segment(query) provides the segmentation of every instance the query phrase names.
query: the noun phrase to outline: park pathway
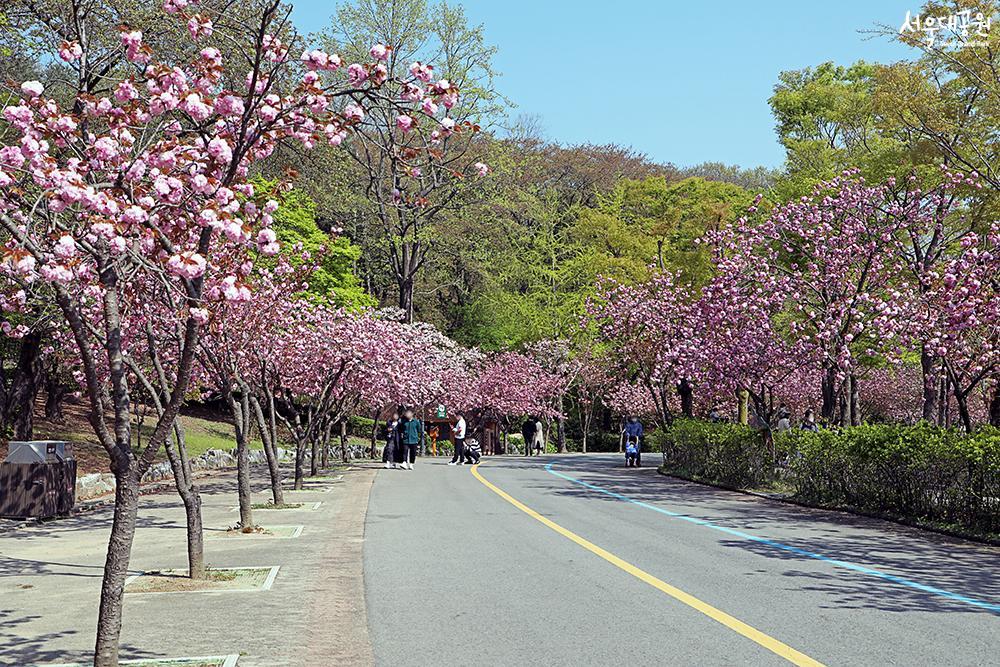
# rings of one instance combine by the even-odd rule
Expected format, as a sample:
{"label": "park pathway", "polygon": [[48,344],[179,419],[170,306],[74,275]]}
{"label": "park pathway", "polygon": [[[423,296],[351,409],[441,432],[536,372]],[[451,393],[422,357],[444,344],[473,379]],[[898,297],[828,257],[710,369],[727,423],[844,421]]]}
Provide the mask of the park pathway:
{"label": "park pathway", "polygon": [[[346,470],[330,471],[323,480],[307,480],[307,491],[286,493],[286,502],[303,504],[300,509],[255,512],[256,521],[265,526],[296,526],[295,537],[221,537],[238,519],[234,472],[230,469],[200,480],[206,536],[206,560],[213,567],[279,567],[268,590],[196,593],[186,592],[126,595],[122,643],[122,659],[206,656],[238,656],[238,667],[313,667],[329,665],[371,665],[371,647],[365,622],[362,565],[364,514],[374,474],[373,464],[360,463]],[[0,534],[0,666],[20,667],[88,661],[92,655],[102,570],[112,512],[107,508]],[[153,568],[186,568],[184,511],[176,492],[169,489],[142,497],[131,566],[133,574]],[[253,470],[254,502],[269,500],[265,468]]]}
{"label": "park pathway", "polygon": [[842,513],[806,509],[663,477],[652,468],[625,469],[615,455],[494,459],[474,469],[421,461],[414,471],[380,470],[370,495],[364,553],[368,618],[377,665],[845,665],[996,665],[1000,651],[1000,549]]}

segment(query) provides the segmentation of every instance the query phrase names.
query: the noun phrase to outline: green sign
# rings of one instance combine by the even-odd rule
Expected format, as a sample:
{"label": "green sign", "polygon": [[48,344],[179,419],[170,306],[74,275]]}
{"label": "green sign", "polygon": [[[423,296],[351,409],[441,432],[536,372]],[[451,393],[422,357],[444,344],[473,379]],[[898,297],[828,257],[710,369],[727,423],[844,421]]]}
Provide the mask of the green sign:
{"label": "green sign", "polygon": [[438,405],[436,411],[436,418],[440,419],[444,419],[447,417],[445,405]]}

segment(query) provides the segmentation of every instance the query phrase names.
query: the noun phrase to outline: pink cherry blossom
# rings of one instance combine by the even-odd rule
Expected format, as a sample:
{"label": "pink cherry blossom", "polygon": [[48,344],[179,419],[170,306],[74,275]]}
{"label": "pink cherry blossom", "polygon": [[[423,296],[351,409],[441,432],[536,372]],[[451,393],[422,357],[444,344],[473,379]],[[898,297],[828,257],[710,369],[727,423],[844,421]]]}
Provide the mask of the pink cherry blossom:
{"label": "pink cherry blossom", "polygon": [[26,97],[33,98],[40,97],[44,89],[43,85],[37,81],[26,81],[21,84],[21,91]]}
{"label": "pink cherry blossom", "polygon": [[412,117],[404,114],[396,117],[396,124],[397,128],[403,131],[404,133],[410,131],[414,126],[414,121]]}

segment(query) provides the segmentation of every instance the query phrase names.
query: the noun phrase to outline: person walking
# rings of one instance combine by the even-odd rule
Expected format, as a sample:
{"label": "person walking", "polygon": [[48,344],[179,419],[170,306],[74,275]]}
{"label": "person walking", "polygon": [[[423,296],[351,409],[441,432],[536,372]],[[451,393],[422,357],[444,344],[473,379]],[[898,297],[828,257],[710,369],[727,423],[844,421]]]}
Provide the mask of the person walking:
{"label": "person walking", "polygon": [[543,430],[543,425],[539,418],[534,423],[533,444],[533,448],[538,456],[539,455],[543,454],[545,450],[545,444]]}
{"label": "person walking", "polygon": [[396,468],[396,451],[398,446],[399,434],[398,428],[400,420],[398,409],[386,423],[386,440],[382,455],[382,461],[386,469],[392,468]]}
{"label": "person walking", "polygon": [[397,456],[397,462],[402,469],[412,470],[416,455],[416,451],[423,433],[423,423],[415,417],[412,409],[406,409],[399,425],[400,441]]}
{"label": "person walking", "polygon": [[643,434],[643,427],[637,416],[633,415],[628,417],[627,421],[623,430],[623,434],[625,441],[625,448],[628,455],[628,447],[630,443],[634,444],[634,456],[630,459],[627,454],[627,465],[633,464],[637,467],[641,467],[641,442]]}
{"label": "person walking", "polygon": [[525,453],[528,457],[532,455],[533,444],[535,433],[535,420],[528,416],[523,423],[521,429],[521,433],[523,437],[525,449]]}
{"label": "person walking", "polygon": [[451,428],[454,438],[454,454],[452,460],[448,465],[465,464],[465,456],[466,422],[464,415],[461,411],[457,413],[458,420]]}

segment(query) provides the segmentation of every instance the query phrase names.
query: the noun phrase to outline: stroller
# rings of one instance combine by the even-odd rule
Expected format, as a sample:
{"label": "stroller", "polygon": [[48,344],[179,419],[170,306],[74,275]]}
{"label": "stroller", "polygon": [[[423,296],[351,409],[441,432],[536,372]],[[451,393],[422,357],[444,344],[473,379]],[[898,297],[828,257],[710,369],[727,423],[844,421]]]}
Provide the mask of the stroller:
{"label": "stroller", "polygon": [[465,442],[464,455],[465,460],[464,463],[469,464],[474,464],[479,463],[481,455],[481,448],[477,439],[470,439]]}
{"label": "stroller", "polygon": [[626,467],[641,467],[640,450],[640,442],[638,436],[626,436],[625,451],[625,459]]}

